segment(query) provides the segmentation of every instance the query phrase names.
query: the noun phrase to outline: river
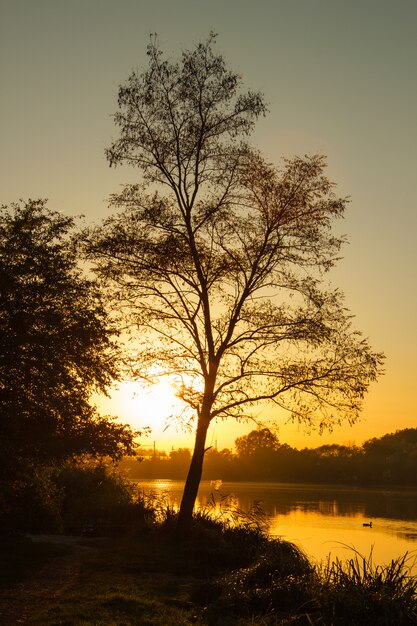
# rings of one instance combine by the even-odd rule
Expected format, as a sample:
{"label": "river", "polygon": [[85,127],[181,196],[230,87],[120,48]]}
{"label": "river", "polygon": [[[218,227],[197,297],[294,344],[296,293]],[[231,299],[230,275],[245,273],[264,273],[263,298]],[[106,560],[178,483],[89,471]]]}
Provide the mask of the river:
{"label": "river", "polygon": [[[355,550],[364,557],[369,557],[372,552],[373,564],[388,564],[391,560],[408,553],[408,564],[413,574],[417,575],[417,494],[416,490],[388,489],[365,489],[346,486],[277,483],[229,482],[214,484],[203,480],[199,490],[197,506],[204,507],[214,500],[218,511],[232,500],[240,510],[247,512],[258,502],[269,522],[269,534],[273,537],[279,537],[296,544],[314,561],[318,562],[337,557],[344,560],[353,556]],[[137,482],[144,493],[153,493],[164,498],[168,503],[175,507],[179,506],[183,487],[183,481],[167,480],[141,480]]]}

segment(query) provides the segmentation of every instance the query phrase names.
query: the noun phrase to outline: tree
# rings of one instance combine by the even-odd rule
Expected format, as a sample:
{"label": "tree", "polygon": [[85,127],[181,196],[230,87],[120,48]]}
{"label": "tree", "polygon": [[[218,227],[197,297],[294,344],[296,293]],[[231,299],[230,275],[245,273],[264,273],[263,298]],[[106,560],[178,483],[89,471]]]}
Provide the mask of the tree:
{"label": "tree", "polygon": [[222,57],[214,52],[215,35],[211,34],[207,41],[184,53],[178,63],[165,60],[155,38],[148,45],[149,68],[141,74],[134,72],[119,90],[119,109],[114,118],[121,134],[106,152],[111,165],[127,164],[140,168],[142,182],[127,186],[112,198],[112,205],[120,210],[89,234],[88,250],[100,275],[112,284],[119,307],[129,311],[131,323],[139,330],[140,349],[131,373],[140,377],[171,376],[180,396],[195,414],[195,445],[179,513],[179,531],[185,533],[190,524],[202,470],[208,428],[213,419],[251,416],[250,408],[264,400],[291,413],[293,419],[324,429],[343,418],[353,423],[357,418],[363,396],[380,369],[382,355],[373,352],[365,339],[353,329],[340,292],[325,289],[323,274],[335,264],[343,239],[331,234],[331,222],[344,213],[346,200],[334,196],[333,185],[325,175],[325,160],[319,156],[288,159],[279,170],[268,163],[245,142],[259,116],[267,111],[262,94],[242,91],[240,76],[228,70]]}
{"label": "tree", "polygon": [[275,434],[268,428],[261,428],[259,429],[253,430],[245,436],[239,437],[235,440],[235,445],[238,457],[251,456],[260,452],[268,451],[273,452],[278,451],[280,444]]}
{"label": "tree", "polygon": [[[133,434],[129,428],[100,416],[90,400],[93,391],[104,392],[117,374],[115,344],[112,338],[114,330],[110,324],[96,282],[84,277],[78,266],[77,244],[73,237],[74,219],[47,209],[44,200],[1,206],[0,215],[0,413],[0,463],[3,487],[20,483],[24,474],[40,472],[41,468],[81,454],[116,457],[133,449]],[[3,509],[8,498],[3,489]]]}

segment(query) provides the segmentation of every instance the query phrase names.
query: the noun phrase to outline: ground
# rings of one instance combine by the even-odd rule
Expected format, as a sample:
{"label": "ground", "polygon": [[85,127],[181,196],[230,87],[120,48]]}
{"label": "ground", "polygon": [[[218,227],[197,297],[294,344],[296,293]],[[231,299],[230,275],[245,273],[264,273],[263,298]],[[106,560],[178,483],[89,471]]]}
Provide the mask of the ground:
{"label": "ground", "polygon": [[23,580],[7,583],[0,591],[0,626],[27,624],[39,626],[108,624],[114,626],[139,624],[159,626],[171,624],[177,626],[201,623],[196,613],[195,606],[190,600],[190,591],[195,581],[195,577],[170,572],[160,567],[159,555],[147,548],[147,541],[139,543],[145,547],[139,554],[133,549],[130,554],[125,545],[121,548],[114,540],[48,535],[32,536],[26,554],[34,547],[48,552],[48,561],[39,567],[39,561],[23,573]]}
{"label": "ground", "polygon": [[32,540],[68,547],[69,550],[58,554],[48,563],[36,571],[35,575],[0,592],[0,624],[6,626],[14,624],[23,624],[27,623],[65,593],[74,583],[79,575],[82,561],[92,548],[83,545],[76,538],[58,535],[40,535],[32,538]]}

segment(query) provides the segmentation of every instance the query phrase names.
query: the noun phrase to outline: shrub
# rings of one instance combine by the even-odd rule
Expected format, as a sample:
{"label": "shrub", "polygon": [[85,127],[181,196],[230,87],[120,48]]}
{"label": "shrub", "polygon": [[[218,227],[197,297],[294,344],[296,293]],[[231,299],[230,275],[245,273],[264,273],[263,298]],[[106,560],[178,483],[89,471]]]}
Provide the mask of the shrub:
{"label": "shrub", "polygon": [[275,540],[269,542],[260,556],[247,566],[222,576],[201,590],[195,599],[207,606],[207,621],[210,626],[229,624],[299,624],[323,626],[411,626],[417,624],[417,578],[410,575],[407,554],[385,566],[375,566],[372,561],[372,553],[367,559],[357,553],[345,562],[329,560],[325,566],[313,567],[302,553],[293,544]]}
{"label": "shrub", "polygon": [[256,560],[247,566],[222,577],[215,582],[210,590],[212,598],[217,596],[208,609],[209,624],[221,624],[221,615],[231,614],[248,617],[266,615],[272,611],[276,615],[283,612],[287,614],[293,612],[299,612],[302,606],[311,601],[309,590],[311,578],[315,576],[313,568],[302,552],[294,545],[288,542],[277,540],[270,540]]}
{"label": "shrub", "polygon": [[6,484],[2,485],[0,501],[0,527],[3,533],[24,532],[59,532],[62,528],[60,511],[62,500],[62,495],[61,491],[54,481],[52,469],[38,465],[26,465],[23,467],[19,467],[12,479],[6,480]]}
{"label": "shrub", "polygon": [[146,504],[135,492],[135,486],[118,473],[101,464],[93,465],[79,465],[71,464],[61,470],[56,480],[64,495],[63,499],[62,514],[65,532],[92,534],[115,534],[132,529],[137,526],[144,526],[153,513],[147,509]]}

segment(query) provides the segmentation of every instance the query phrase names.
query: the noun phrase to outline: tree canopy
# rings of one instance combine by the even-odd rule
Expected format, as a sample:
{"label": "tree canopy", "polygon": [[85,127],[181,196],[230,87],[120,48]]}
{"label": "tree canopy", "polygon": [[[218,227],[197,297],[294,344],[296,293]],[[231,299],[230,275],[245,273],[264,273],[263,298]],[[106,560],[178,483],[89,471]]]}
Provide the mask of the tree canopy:
{"label": "tree canopy", "polygon": [[90,234],[88,250],[101,276],[111,282],[118,305],[128,311],[133,326],[137,328],[140,348],[133,361],[132,374],[141,377],[169,375],[195,417],[196,441],[180,512],[180,526],[189,523],[201,475],[207,430],[213,418],[244,418],[262,401],[269,402],[299,421],[323,429],[343,420],[356,421],[364,394],[379,372],[382,358],[353,327],[340,291],[328,288],[323,277],[338,259],[343,238],[331,233],[332,222],[343,215],[347,200],[338,197],[325,173],[325,159],[319,155],[285,159],[279,168],[269,163],[246,142],[257,119],[267,111],[262,93],[243,90],[241,77],[227,68],[222,56],[215,52],[215,35],[211,34],[207,41],[184,53],[178,62],[166,61],[155,39],[148,46],[149,68],[142,73],[133,73],[119,91],[119,109],[114,118],[120,134],[106,153],[111,165],[128,164],[140,169],[141,181],[112,196],[112,205],[119,210]]}
{"label": "tree canopy", "polygon": [[96,282],[85,277],[80,270],[73,218],[48,209],[44,200],[1,206],[0,217],[0,412],[0,464],[3,478],[18,475],[18,469],[31,468],[61,461],[77,455],[108,456],[117,458],[123,453],[133,452],[133,434],[129,428],[99,415],[91,400],[92,392],[104,392],[117,374],[117,352],[114,336],[115,331],[109,322]]}
{"label": "tree canopy", "polygon": [[262,456],[266,452],[275,452],[280,446],[277,436],[267,428],[261,428],[252,431],[246,435],[236,438],[235,443],[236,451],[238,456],[252,456],[260,452]]}

